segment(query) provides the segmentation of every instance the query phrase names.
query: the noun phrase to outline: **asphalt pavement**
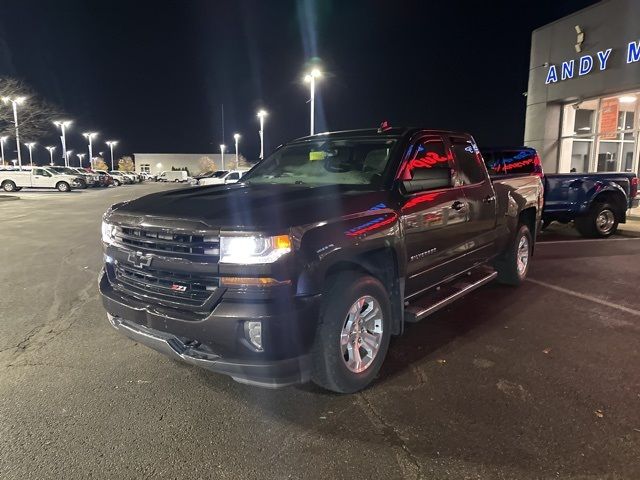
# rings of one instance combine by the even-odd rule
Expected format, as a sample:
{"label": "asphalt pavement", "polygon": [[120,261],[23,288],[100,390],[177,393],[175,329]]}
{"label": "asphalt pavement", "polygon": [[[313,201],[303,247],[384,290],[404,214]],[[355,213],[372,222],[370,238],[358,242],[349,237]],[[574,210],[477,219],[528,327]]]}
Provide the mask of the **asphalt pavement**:
{"label": "asphalt pavement", "polygon": [[490,284],[421,323],[409,326],[404,336],[393,340],[383,371],[374,386],[356,395],[332,395],[309,385],[270,390],[241,385],[223,376],[175,362],[118,334],[107,321],[97,293],[97,277],[101,267],[100,216],[110,204],[175,185],[146,184],[62,194],[58,192],[18,192],[19,201],[0,202],[0,479],[152,478],[279,479],[401,479],[640,479],[640,242],[632,226],[610,240],[581,240],[562,225],[544,233],[535,253],[529,279],[520,289]]}

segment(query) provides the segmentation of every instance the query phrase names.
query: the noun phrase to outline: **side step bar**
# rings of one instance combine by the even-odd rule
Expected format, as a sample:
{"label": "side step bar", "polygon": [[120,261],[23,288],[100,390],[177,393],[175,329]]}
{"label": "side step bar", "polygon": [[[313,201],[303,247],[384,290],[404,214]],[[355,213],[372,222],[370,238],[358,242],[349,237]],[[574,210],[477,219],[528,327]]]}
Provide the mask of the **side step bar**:
{"label": "side step bar", "polygon": [[448,284],[442,285],[432,292],[427,294],[420,298],[413,304],[405,308],[405,321],[409,323],[415,323],[423,319],[455,301],[476,289],[494,280],[497,276],[497,272],[487,269],[480,269],[477,271],[471,272],[464,278],[460,278]]}

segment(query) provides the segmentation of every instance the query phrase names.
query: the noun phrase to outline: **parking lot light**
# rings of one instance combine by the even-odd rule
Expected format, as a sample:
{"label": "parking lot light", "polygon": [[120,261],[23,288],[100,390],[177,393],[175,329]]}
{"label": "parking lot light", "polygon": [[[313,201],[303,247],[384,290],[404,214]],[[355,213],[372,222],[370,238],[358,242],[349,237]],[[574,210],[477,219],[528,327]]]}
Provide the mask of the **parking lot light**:
{"label": "parking lot light", "polygon": [[69,158],[71,154],[73,152],[72,148],[71,150],[67,150],[65,156],[65,166],[69,167]]}
{"label": "parking lot light", "polygon": [[48,147],[44,147],[49,151],[50,157],[50,165],[52,166],[54,165],[53,154],[54,151],[56,147],[54,146],[46,146]]}
{"label": "parking lot light", "polygon": [[83,168],[83,160],[85,156],[85,154],[83,153],[81,154],[76,154],[79,160],[79,164],[80,168]]}
{"label": "parking lot light", "polygon": [[9,137],[5,136],[1,136],[3,137],[0,137],[0,148],[1,154],[2,166],[5,166],[5,161],[4,144],[6,140]]}
{"label": "parking lot light", "polygon": [[239,133],[235,133],[233,136],[235,144],[235,152],[236,168],[237,170],[239,163],[239,140],[241,136]]}
{"label": "parking lot light", "polygon": [[226,146],[223,144],[220,145],[221,157],[221,169],[224,170],[224,154]]}
{"label": "parking lot light", "polygon": [[92,145],[92,141],[95,136],[97,136],[97,132],[85,132],[82,134],[88,141],[88,150],[91,168],[93,168],[93,164]]}
{"label": "parking lot light", "polygon": [[118,143],[118,141],[114,140],[105,141],[107,142],[105,143],[109,146],[111,154],[111,170],[114,170],[114,148]]}
{"label": "parking lot light", "polygon": [[14,122],[16,134],[16,141],[18,161],[19,168],[22,169],[21,154],[21,150],[19,136],[19,126],[18,119],[17,106],[23,104],[27,97],[19,96],[21,97],[2,97],[2,101],[6,104],[11,103],[13,110]]}
{"label": "parking lot light", "polygon": [[322,77],[321,71],[315,67],[314,69],[304,77],[304,81],[310,85],[310,135],[314,135],[315,102],[315,94],[316,78]]}
{"label": "parking lot light", "polygon": [[28,147],[30,160],[30,166],[33,167],[32,148],[36,145],[35,142],[24,143]]}
{"label": "parking lot light", "polygon": [[262,109],[258,111],[257,116],[259,118],[260,124],[259,137],[260,135],[260,154],[259,158],[264,160],[264,129],[265,117],[267,116],[267,112]]}
{"label": "parking lot light", "polygon": [[66,128],[72,124],[72,121],[68,120],[61,120],[57,121],[53,121],[54,125],[55,125],[61,129],[61,140],[63,160],[65,161],[65,166],[69,167],[68,162],[69,155],[67,155],[66,144]]}

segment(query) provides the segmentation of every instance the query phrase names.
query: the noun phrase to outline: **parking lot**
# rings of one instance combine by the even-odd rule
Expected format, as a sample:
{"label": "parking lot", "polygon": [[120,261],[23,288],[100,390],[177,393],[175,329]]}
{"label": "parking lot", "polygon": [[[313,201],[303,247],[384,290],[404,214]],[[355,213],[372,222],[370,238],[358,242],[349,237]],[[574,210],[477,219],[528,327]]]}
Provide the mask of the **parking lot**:
{"label": "parking lot", "polygon": [[69,192],[19,192],[17,201],[0,201],[0,286],[0,479],[37,478],[285,478],[480,478],[529,479],[640,478],[640,265],[640,238],[633,223],[610,240],[580,240],[568,228],[556,227],[541,235],[528,281],[518,290],[490,284],[419,324],[409,326],[405,335],[394,340],[380,378],[370,389],[356,395],[332,395],[309,385],[270,391],[238,384],[226,377],[175,362],[120,335],[109,324],[98,297],[97,278],[101,265],[100,216],[110,204],[159,190],[185,187],[156,183]]}

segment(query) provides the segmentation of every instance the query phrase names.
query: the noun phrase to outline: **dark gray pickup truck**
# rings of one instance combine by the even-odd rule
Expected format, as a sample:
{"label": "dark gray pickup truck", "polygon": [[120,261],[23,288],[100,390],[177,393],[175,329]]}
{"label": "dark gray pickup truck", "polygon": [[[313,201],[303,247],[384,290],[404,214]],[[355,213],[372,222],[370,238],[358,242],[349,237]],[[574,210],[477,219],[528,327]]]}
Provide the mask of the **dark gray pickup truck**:
{"label": "dark gray pickup truck", "polygon": [[136,341],[182,361],[231,376],[241,382],[272,388],[310,380],[335,392],[355,392],[372,383],[385,358],[391,336],[403,333],[406,322],[416,322],[495,278],[508,285],[519,285],[527,275],[542,208],[542,185],[539,178],[525,175],[491,181],[473,138],[467,134],[419,129],[384,128],[313,135],[285,144],[251,170],[238,184],[187,188],[158,193],[112,206],[104,215],[102,229],[105,265],[99,282],[103,302],[112,326]]}

